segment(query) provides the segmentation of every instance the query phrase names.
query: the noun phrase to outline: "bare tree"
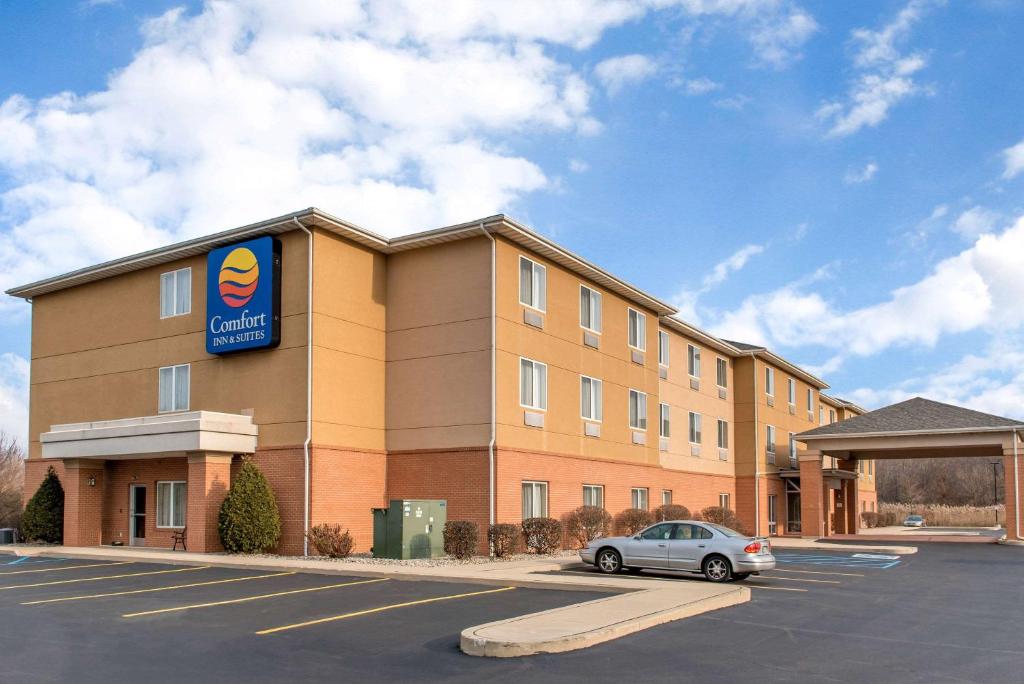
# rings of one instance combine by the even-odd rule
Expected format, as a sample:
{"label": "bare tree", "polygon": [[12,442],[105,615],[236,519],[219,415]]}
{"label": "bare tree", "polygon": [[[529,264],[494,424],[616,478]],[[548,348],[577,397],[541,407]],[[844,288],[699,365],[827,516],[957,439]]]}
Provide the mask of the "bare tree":
{"label": "bare tree", "polygon": [[986,506],[1002,502],[1004,493],[1002,463],[998,464],[994,470],[990,458],[969,458],[956,458],[892,460],[881,460],[876,462],[876,483],[879,500],[887,503],[943,504],[954,506]]}
{"label": "bare tree", "polygon": [[0,528],[7,527],[17,527],[20,521],[22,507],[24,480],[24,452],[14,437],[0,429]]}

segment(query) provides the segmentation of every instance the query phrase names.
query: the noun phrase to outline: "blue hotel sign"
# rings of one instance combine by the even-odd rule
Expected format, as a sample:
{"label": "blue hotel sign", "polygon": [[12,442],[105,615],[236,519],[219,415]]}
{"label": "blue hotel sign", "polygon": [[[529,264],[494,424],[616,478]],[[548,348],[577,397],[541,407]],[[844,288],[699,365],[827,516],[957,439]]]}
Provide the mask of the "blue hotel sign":
{"label": "blue hotel sign", "polygon": [[280,339],[281,244],[278,239],[266,236],[216,249],[208,254],[207,281],[206,348],[208,353],[220,354],[278,346]]}

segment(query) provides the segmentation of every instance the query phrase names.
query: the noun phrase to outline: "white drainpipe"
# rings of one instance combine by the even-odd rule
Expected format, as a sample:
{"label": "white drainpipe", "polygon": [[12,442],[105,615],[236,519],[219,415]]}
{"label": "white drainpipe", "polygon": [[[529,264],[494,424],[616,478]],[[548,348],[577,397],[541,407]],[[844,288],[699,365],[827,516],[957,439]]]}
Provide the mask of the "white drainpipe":
{"label": "white drainpipe", "polygon": [[760,536],[759,476],[760,476],[759,466],[760,456],[759,445],[760,426],[758,422],[758,404],[759,400],[758,383],[758,378],[759,374],[756,363],[756,352],[750,352],[753,366],[754,394],[754,399],[753,403],[754,411],[754,424],[755,428],[754,443],[755,456],[754,460],[755,470],[754,476],[755,512],[755,523],[754,536]]}
{"label": "white drainpipe", "polygon": [[1018,457],[1018,435],[1015,428],[1012,433],[1013,445],[1013,464],[1015,511],[1015,535],[1018,540],[1024,540],[1024,536],[1021,535],[1020,484]]}
{"label": "white drainpipe", "polygon": [[304,526],[303,543],[303,555],[308,557],[308,535],[310,524],[310,449],[312,433],[312,384],[313,306],[313,233],[293,216],[294,223],[308,236],[308,259],[307,272],[308,276],[307,291],[307,351],[306,402],[307,406],[306,427],[306,435],[303,447],[304,457],[304,501],[303,522]]}
{"label": "white drainpipe", "polygon": [[491,351],[491,377],[490,438],[488,446],[488,489],[489,525],[494,525],[496,521],[495,481],[496,477],[495,468],[496,420],[496,241],[481,221],[480,229],[491,242]]}

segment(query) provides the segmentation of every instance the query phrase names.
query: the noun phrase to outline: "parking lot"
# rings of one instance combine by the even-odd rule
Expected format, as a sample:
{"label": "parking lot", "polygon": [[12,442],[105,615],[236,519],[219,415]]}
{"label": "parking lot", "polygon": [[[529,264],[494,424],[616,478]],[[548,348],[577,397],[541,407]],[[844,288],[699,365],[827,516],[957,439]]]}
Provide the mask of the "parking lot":
{"label": "parking lot", "polygon": [[[602,593],[151,564],[0,557],[0,681],[108,681],[115,678],[167,681],[277,681],[286,677],[311,681],[355,677],[402,681],[508,681],[526,676],[538,681],[676,680],[696,676],[702,681],[844,681],[855,682],[1019,681],[1024,667],[1024,607],[1019,586],[1024,550],[991,545],[923,544],[918,554],[894,559],[883,553],[778,551],[779,568],[744,582],[754,590],[750,603],[661,626],[585,650],[566,654],[505,660],[471,658],[458,652],[458,632],[472,625],[595,598]],[[580,566],[566,570],[583,578],[594,570]],[[701,578],[663,573],[682,582],[701,582]]]}

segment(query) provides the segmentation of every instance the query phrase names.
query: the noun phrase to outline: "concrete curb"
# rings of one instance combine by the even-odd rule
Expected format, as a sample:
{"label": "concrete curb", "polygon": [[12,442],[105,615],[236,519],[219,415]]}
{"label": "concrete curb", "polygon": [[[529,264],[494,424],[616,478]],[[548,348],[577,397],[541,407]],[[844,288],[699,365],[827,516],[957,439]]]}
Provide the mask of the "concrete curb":
{"label": "concrete curb", "polygon": [[651,589],[627,595],[619,595],[467,628],[461,633],[460,648],[466,655],[501,658],[519,657],[545,653],[559,653],[582,649],[629,635],[661,624],[744,603],[750,600],[750,589],[746,587],[713,585],[719,591],[693,599],[690,591],[675,591],[671,589]]}

